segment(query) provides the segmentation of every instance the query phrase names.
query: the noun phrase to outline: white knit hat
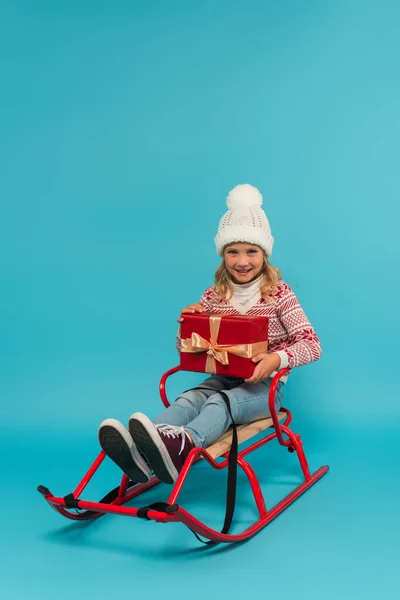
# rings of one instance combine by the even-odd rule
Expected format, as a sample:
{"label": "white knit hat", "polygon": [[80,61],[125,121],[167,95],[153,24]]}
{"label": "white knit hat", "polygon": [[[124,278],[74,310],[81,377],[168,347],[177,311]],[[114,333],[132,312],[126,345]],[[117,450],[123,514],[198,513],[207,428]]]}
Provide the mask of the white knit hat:
{"label": "white knit hat", "polygon": [[232,189],[227,198],[228,211],[224,214],[219,223],[218,232],[215,238],[216,249],[218,254],[222,256],[224,247],[228,244],[236,242],[245,242],[258,245],[265,251],[267,257],[271,257],[274,240],[271,234],[270,226],[264,211],[261,207],[262,203],[262,196],[258,189],[248,184],[241,184]]}

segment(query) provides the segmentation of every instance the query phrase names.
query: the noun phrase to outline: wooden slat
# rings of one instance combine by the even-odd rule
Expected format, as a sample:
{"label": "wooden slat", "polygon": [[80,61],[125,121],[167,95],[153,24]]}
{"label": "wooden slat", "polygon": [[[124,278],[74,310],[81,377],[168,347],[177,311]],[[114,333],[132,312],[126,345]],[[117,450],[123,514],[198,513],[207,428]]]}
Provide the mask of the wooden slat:
{"label": "wooden slat", "polygon": [[[272,418],[266,418],[247,424],[239,425],[237,426],[238,438],[238,443],[240,444],[261,432],[262,431],[273,426]],[[232,431],[230,427],[214,444],[205,449],[215,459],[229,451],[232,443]],[[281,422],[286,416],[286,413],[282,412],[278,412],[278,418]]]}

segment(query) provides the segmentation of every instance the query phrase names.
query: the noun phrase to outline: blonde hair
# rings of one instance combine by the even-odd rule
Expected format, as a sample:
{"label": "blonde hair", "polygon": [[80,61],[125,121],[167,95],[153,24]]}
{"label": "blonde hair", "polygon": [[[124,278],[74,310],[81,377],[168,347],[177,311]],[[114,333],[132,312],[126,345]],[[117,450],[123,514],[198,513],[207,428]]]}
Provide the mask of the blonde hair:
{"label": "blonde hair", "polygon": [[[281,272],[278,268],[269,263],[264,253],[264,263],[258,275],[261,278],[260,283],[260,290],[262,298],[267,301],[272,300],[271,295],[281,279],[282,279]],[[222,302],[231,298],[233,294],[232,280],[230,275],[226,268],[224,259],[223,259],[215,274],[215,286],[216,290],[215,299],[218,302]]]}

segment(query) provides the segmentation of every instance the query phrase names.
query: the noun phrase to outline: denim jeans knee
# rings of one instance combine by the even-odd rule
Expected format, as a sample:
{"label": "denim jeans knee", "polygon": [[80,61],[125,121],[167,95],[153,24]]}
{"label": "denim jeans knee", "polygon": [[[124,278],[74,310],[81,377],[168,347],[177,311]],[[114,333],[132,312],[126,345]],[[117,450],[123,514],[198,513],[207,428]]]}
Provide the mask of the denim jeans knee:
{"label": "denim jeans knee", "polygon": [[177,426],[185,426],[197,417],[200,413],[202,408],[210,395],[215,394],[214,390],[202,390],[192,389],[183,393],[166,409],[152,421],[156,424],[161,424],[165,423]]}
{"label": "denim jeans knee", "polygon": [[[204,404],[198,416],[185,427],[190,433],[196,445],[206,447],[212,444],[227,430],[231,423],[224,399],[219,392],[214,392]],[[257,384],[244,384],[224,392],[229,396],[233,418],[237,424],[247,423],[270,416],[268,398],[271,380]],[[283,383],[278,383],[275,403],[277,410],[281,406],[283,391]]]}

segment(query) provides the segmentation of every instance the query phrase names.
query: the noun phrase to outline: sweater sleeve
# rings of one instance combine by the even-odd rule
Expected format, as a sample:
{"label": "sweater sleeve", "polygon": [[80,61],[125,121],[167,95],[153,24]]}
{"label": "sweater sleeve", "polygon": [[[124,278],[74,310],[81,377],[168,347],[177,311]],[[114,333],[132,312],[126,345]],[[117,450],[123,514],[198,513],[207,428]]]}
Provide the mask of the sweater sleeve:
{"label": "sweater sleeve", "polygon": [[322,353],[321,344],[314,330],[302,308],[295,294],[287,284],[282,283],[277,297],[278,303],[278,316],[288,335],[288,345],[283,349],[276,352],[281,358],[281,368],[289,367],[290,368],[306,365],[319,359]]}
{"label": "sweater sleeve", "polygon": [[[200,302],[204,307],[206,311],[212,311],[211,306],[211,302],[210,304],[213,287],[211,286],[204,291],[201,297]],[[178,353],[180,353],[181,337],[180,330],[180,326],[179,324],[176,336],[176,349]]]}

